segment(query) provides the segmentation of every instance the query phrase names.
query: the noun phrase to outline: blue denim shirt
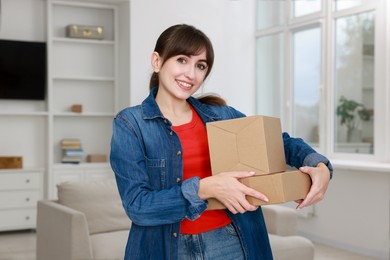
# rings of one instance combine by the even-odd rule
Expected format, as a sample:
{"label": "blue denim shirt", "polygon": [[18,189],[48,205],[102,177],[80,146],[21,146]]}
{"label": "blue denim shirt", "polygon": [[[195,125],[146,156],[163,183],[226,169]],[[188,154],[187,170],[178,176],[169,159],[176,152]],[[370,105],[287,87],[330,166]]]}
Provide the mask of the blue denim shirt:
{"label": "blue denim shirt", "polygon": [[[141,105],[124,109],[116,117],[113,122],[113,134],[111,142],[110,162],[116,177],[118,188],[125,211],[132,221],[132,226],[126,248],[125,259],[178,259],[178,237],[180,230],[180,222],[185,218],[193,220],[199,217],[206,208],[207,202],[200,199],[198,195],[199,178],[191,178],[182,182],[183,169],[182,148],[178,135],[172,130],[172,123],[163,116],[154,98],[157,90],[155,87]],[[273,259],[261,207],[257,211],[235,214],[228,213],[236,227],[247,259]],[[304,165],[315,166],[320,162],[324,162],[331,168],[329,161],[324,157],[317,153],[300,139],[291,138],[284,132],[283,137],[287,164],[297,167]],[[244,117],[245,115],[231,107],[223,106],[213,106],[200,103],[197,99],[191,97],[187,100],[195,109],[204,123],[213,121]]]}

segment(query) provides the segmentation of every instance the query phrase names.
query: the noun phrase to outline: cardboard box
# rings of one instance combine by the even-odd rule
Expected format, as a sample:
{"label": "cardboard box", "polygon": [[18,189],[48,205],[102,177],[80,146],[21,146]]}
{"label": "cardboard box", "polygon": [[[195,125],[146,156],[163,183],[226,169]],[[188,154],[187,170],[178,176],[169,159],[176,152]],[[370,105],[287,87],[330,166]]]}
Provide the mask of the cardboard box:
{"label": "cardboard box", "polygon": [[[256,206],[272,204],[279,204],[305,198],[310,189],[311,183],[310,176],[297,170],[265,175],[255,176],[241,179],[242,183],[261,192],[269,198],[269,202],[262,201],[250,196],[245,197],[249,203]],[[217,209],[223,209],[226,207],[216,199],[209,199],[207,208],[208,210]]]}
{"label": "cardboard box", "polygon": [[286,170],[286,166],[280,119],[272,117],[260,116],[253,116],[243,118],[207,123],[207,129],[212,171],[213,174],[229,171],[255,171],[257,175],[261,175],[273,173],[282,172]]}
{"label": "cardboard box", "polygon": [[87,156],[87,162],[107,162],[107,156],[104,154],[91,154]]}
{"label": "cardboard box", "polygon": [[23,167],[23,158],[20,156],[1,156],[0,159],[0,169],[19,169]]}
{"label": "cardboard box", "polygon": [[[265,202],[251,197],[247,197],[248,201],[256,206],[268,204],[278,204],[305,198],[311,186],[311,180],[309,175],[302,173],[298,170],[286,171],[286,165],[284,147],[281,128],[280,119],[278,118],[262,116],[253,116],[242,118],[208,123],[207,128],[211,165],[213,175],[223,172],[236,171],[254,171],[257,175],[239,180],[244,184],[261,192],[269,198],[269,202]],[[210,199],[207,209],[220,209],[225,208],[217,199]]]}

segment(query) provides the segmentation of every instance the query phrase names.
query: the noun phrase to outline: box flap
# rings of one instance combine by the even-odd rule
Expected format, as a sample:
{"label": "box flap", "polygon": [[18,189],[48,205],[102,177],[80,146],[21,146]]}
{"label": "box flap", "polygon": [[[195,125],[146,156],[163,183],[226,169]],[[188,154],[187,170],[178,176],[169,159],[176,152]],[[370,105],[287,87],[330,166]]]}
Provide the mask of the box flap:
{"label": "box flap", "polygon": [[262,125],[264,128],[266,147],[268,162],[269,169],[268,170],[269,173],[273,173],[282,172],[286,171],[286,164],[284,146],[282,135],[281,123],[279,118],[267,117],[260,117],[263,121]]}
{"label": "box flap", "polygon": [[260,175],[285,171],[286,167],[285,156],[280,121],[278,118],[259,116],[253,116],[241,118],[207,123],[207,131],[212,169],[212,173],[215,174],[222,172],[239,170],[240,171],[255,171],[256,175]]}
{"label": "box flap", "polygon": [[[217,174],[226,170],[235,168],[239,162],[237,151],[236,143],[236,136],[234,133],[224,129],[216,125],[207,124],[207,133],[209,137],[211,136],[215,138],[208,138],[208,142],[209,148],[213,147],[210,151],[210,158],[212,161],[211,166],[213,174]],[[218,149],[214,149],[214,147],[218,147]],[[225,152],[218,152],[223,151]]]}

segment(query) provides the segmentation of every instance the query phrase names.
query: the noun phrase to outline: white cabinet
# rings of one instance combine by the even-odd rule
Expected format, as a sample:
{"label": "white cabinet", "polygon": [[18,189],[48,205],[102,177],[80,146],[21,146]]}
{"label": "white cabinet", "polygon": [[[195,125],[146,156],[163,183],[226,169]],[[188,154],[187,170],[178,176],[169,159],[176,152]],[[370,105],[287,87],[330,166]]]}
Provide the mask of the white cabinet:
{"label": "white cabinet", "polygon": [[[63,181],[93,179],[94,174],[85,174],[89,171],[96,172],[104,172],[111,171],[108,163],[86,163],[87,154],[104,154],[109,156],[112,120],[117,110],[118,66],[117,6],[113,5],[87,2],[57,1],[48,1],[48,42],[49,64],[49,126],[50,130],[49,151],[50,172],[52,173],[49,177],[49,198],[56,198],[56,184]],[[69,165],[64,165],[60,162],[63,156],[60,141],[67,138],[80,139],[84,155],[81,164]],[[71,24],[103,27],[103,40],[70,38],[66,37],[66,27]],[[82,105],[82,113],[72,112],[71,106],[78,104]],[[97,173],[96,178],[102,177]]]}
{"label": "white cabinet", "polygon": [[111,179],[116,178],[110,166],[106,164],[98,163],[94,163],[92,164],[81,164],[76,167],[69,165],[59,165],[59,164],[54,167],[53,172],[55,177],[54,184],[52,187],[52,195],[53,193],[52,199],[57,199],[57,189],[55,185],[64,182],[84,182],[98,180]]}
{"label": "white cabinet", "polygon": [[43,170],[39,169],[25,169],[21,170],[0,170],[0,231],[35,228],[36,224],[36,214],[37,212],[36,207],[37,201],[43,197],[42,190],[42,184]]}

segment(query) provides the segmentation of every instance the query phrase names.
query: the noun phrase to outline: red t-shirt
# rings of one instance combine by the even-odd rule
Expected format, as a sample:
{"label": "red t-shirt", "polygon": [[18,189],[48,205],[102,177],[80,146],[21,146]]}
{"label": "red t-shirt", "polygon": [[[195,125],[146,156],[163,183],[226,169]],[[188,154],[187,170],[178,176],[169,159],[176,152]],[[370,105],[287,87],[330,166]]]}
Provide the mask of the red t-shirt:
{"label": "red t-shirt", "polygon": [[[192,112],[192,121],[186,124],[178,126],[173,126],[173,129],[178,135],[182,145],[184,170],[183,175],[183,180],[196,176],[200,177],[201,179],[206,177],[211,176],[211,169],[206,128],[195,110],[191,106]],[[183,234],[197,234],[219,228],[231,223],[231,220],[224,210],[208,210],[203,212],[201,216],[195,220],[184,219],[181,223],[181,228],[180,232]]]}

